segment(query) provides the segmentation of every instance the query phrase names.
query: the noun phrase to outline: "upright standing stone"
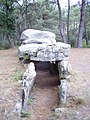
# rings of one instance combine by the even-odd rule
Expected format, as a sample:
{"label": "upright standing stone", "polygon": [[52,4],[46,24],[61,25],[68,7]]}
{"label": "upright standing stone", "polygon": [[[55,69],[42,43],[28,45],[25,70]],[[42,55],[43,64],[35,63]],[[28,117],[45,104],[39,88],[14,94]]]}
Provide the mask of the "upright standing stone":
{"label": "upright standing stone", "polygon": [[69,75],[69,70],[70,72],[69,68],[70,70],[70,64],[67,59],[65,60],[63,60],[58,63],[58,67],[59,75],[59,79],[67,79]]}
{"label": "upright standing stone", "polygon": [[60,97],[59,95],[60,99],[60,103],[62,104],[65,104],[66,103],[67,95],[67,80],[65,79],[63,80],[61,80],[60,91]]}
{"label": "upright standing stone", "polygon": [[27,107],[28,103],[29,94],[33,86],[35,80],[36,74],[35,67],[33,62],[31,62],[28,66],[28,67],[24,74],[23,75],[23,84],[22,97],[22,106],[25,111],[27,111]]}

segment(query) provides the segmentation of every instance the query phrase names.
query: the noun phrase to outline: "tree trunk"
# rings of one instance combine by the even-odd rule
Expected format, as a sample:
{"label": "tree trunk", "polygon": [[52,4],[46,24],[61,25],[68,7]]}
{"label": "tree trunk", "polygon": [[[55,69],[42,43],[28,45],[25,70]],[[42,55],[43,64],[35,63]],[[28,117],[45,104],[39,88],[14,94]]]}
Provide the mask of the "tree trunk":
{"label": "tree trunk", "polygon": [[82,3],[80,15],[80,22],[79,26],[78,39],[77,47],[80,48],[82,48],[83,36],[84,28],[85,14],[85,1],[87,0],[82,0]]}
{"label": "tree trunk", "polygon": [[70,39],[69,30],[70,32],[69,24],[70,20],[69,22],[70,10],[70,0],[68,0],[68,10],[67,23],[67,34],[68,44],[70,44]]}
{"label": "tree trunk", "polygon": [[9,43],[10,47],[11,48],[15,47],[15,43],[13,39],[9,37],[11,36],[7,34],[7,36],[6,37]]}
{"label": "tree trunk", "polygon": [[86,20],[84,24],[85,29],[85,33],[86,43],[87,48],[88,46],[88,35],[86,25],[87,27]]}
{"label": "tree trunk", "polygon": [[[88,33],[87,27],[88,25],[87,26],[88,20],[88,8],[89,6],[87,1],[86,8],[85,21],[84,26],[85,30],[85,34],[86,44],[87,48],[89,43],[88,44],[89,40],[88,36],[89,38]],[[89,17],[90,17],[90,16],[89,15]]]}
{"label": "tree trunk", "polygon": [[27,0],[25,0],[25,28],[26,30],[28,26],[27,17]]}
{"label": "tree trunk", "polygon": [[[9,33],[7,32],[6,33],[6,38],[8,41],[11,48],[13,48],[15,45],[14,41],[11,37]],[[6,16],[7,20],[8,20],[10,12],[9,5],[8,4],[8,0],[6,0]],[[9,27],[8,22],[9,21],[6,21],[6,25],[7,29],[6,27],[7,31],[8,31],[8,25]]]}
{"label": "tree trunk", "polygon": [[61,37],[63,42],[66,43],[66,40],[65,35],[63,31],[62,18],[61,12],[61,8],[60,5],[59,0],[57,0],[57,2],[59,13],[59,28]]}

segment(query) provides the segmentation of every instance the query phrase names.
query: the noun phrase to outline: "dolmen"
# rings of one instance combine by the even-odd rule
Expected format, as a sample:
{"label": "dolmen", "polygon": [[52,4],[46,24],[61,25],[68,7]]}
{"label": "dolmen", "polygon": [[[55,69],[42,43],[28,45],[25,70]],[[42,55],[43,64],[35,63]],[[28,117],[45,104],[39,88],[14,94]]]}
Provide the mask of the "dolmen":
{"label": "dolmen", "polygon": [[23,31],[21,35],[20,42],[21,40],[21,45],[18,50],[19,58],[20,59],[28,59],[32,62],[50,62],[51,64],[54,63],[52,64],[58,63],[58,68],[59,76],[60,84],[61,82],[59,89],[60,87],[60,93],[59,97],[60,95],[60,100],[61,104],[65,104],[66,103],[67,91],[67,79],[69,75],[69,67],[70,65],[68,59],[69,59],[70,45],[65,43],[60,42],[56,42],[55,35],[54,33],[47,31],[43,31],[31,29],[26,29],[28,30]]}

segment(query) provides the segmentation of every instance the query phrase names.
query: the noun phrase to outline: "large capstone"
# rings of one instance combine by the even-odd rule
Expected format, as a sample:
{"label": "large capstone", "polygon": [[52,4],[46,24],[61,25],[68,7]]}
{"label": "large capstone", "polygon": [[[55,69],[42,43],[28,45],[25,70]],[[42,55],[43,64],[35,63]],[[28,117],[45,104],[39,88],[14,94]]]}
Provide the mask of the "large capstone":
{"label": "large capstone", "polygon": [[56,45],[52,45],[51,47],[51,45],[43,44],[29,44],[21,45],[19,48],[19,58],[24,58],[26,54],[27,56],[28,54],[29,59],[32,61],[49,61],[51,62],[56,61],[60,61],[64,59],[67,59],[69,55],[70,45],[64,43],[58,42],[57,41]]}
{"label": "large capstone", "polygon": [[43,31],[31,29],[28,29],[22,32],[20,40],[21,40],[21,43],[26,44],[34,44],[32,43],[43,44],[44,43],[49,45],[56,44],[55,35],[54,33],[47,31]]}

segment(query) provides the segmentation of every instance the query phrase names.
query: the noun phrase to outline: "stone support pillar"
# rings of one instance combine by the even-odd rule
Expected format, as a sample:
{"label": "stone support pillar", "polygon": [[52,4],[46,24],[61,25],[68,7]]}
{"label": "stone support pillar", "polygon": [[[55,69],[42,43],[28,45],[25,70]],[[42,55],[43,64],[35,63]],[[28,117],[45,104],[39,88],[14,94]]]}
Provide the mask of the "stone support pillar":
{"label": "stone support pillar", "polygon": [[62,105],[66,104],[67,94],[67,80],[66,79],[62,79],[61,82],[59,91],[60,95],[59,94],[60,102]]}
{"label": "stone support pillar", "polygon": [[60,83],[60,87],[59,94],[60,92],[59,98],[60,96],[60,102],[61,104],[65,104],[66,103],[67,95],[67,79],[69,76],[69,72],[70,62],[69,64],[68,60],[63,60],[58,63],[59,79],[61,84]]}
{"label": "stone support pillar", "polygon": [[28,63],[28,67],[26,71],[24,72],[23,77],[23,83],[22,96],[22,107],[24,111],[27,111],[27,107],[28,103],[29,94],[33,86],[35,80],[36,74],[35,67],[33,62],[32,61],[29,65]]}

